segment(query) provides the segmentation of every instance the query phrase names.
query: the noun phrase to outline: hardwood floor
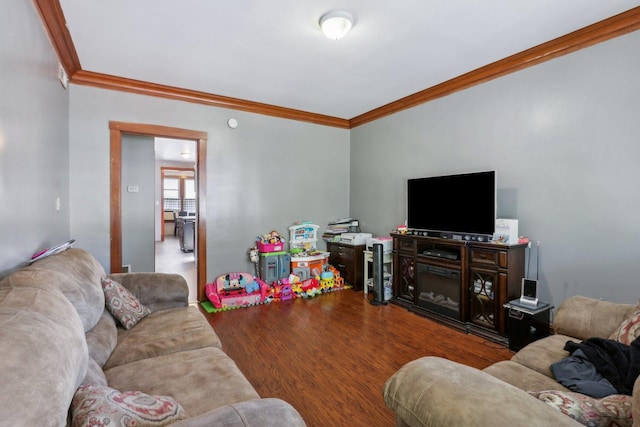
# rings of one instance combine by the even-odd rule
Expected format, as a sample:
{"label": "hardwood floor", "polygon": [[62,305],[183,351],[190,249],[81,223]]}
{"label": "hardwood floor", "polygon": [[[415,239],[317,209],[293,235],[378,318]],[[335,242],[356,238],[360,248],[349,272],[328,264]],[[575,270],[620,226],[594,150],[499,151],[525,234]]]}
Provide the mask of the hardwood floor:
{"label": "hardwood floor", "polygon": [[202,310],[222,341],[224,351],[233,359],[261,396],[282,398],[293,405],[301,414],[309,427],[344,426],[394,426],[394,415],[385,405],[382,398],[383,383],[406,362],[428,355],[440,356],[481,369],[497,361],[509,359],[514,354],[509,349],[476,336],[467,334],[424,318],[395,305],[372,306],[360,291],[343,290],[308,299],[299,299],[209,314]]}

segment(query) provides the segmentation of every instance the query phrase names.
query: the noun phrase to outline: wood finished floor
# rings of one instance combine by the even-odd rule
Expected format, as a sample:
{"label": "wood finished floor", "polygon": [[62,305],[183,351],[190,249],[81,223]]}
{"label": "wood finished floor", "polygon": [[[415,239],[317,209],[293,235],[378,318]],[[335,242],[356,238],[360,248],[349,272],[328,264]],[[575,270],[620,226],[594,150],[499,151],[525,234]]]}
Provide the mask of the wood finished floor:
{"label": "wood finished floor", "polygon": [[382,398],[383,383],[406,362],[428,355],[443,357],[481,369],[498,361],[510,359],[513,354],[509,349],[476,336],[459,331],[424,318],[395,305],[372,306],[360,291],[344,290],[306,299],[280,302],[210,314],[202,310],[222,341],[223,349],[236,363],[257,391],[263,397],[278,397],[292,404],[301,414],[309,427],[343,426],[358,427],[395,426],[394,415],[385,405]]}

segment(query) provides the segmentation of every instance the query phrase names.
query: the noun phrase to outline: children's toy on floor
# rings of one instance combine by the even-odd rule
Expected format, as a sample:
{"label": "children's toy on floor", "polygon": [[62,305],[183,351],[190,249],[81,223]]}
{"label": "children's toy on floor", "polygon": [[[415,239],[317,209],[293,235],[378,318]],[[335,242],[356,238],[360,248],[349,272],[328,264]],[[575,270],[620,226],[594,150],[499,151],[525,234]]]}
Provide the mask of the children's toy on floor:
{"label": "children's toy on floor", "polygon": [[320,283],[320,288],[323,290],[332,290],[335,285],[333,272],[329,271],[325,271],[321,273],[320,278],[321,276]]}
{"label": "children's toy on floor", "polygon": [[316,247],[318,226],[305,221],[296,224],[290,227],[290,237],[289,241],[291,256],[291,269],[293,273],[299,276],[304,280],[318,276],[324,271],[324,267],[327,263],[330,253],[317,250]]}
{"label": "children's toy on floor", "polygon": [[271,301],[266,299],[268,293],[270,288],[265,282],[249,273],[229,273],[220,276],[212,283],[207,284],[205,287],[206,296],[216,309],[229,309],[249,306]]}
{"label": "children's toy on floor", "polygon": [[341,275],[340,271],[335,268],[334,266],[327,264],[327,271],[329,271],[333,274],[334,288],[340,289],[345,287],[344,278],[341,277]]}

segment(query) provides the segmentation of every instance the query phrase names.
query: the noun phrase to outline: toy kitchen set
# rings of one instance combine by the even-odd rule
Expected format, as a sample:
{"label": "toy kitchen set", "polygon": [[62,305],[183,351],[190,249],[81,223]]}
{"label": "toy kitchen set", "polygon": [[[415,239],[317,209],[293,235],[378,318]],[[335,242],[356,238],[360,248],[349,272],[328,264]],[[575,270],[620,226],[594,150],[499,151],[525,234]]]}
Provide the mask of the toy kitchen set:
{"label": "toy kitchen set", "polygon": [[316,249],[317,239],[317,234],[319,226],[306,222],[289,226],[290,236],[289,242],[291,257],[291,273],[298,276],[302,281],[313,277],[320,276],[328,262],[329,253],[320,251]]}

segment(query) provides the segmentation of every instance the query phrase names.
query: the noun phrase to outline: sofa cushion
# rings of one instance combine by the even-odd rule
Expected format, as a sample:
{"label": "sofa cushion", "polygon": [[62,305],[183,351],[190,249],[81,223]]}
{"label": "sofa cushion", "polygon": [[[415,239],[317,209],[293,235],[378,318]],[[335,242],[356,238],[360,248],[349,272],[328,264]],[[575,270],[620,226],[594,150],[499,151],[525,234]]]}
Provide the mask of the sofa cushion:
{"label": "sofa cushion", "polygon": [[482,370],[491,375],[524,391],[555,390],[569,391],[569,389],[560,384],[553,378],[533,370],[518,363],[511,361],[500,361]]}
{"label": "sofa cushion", "polygon": [[189,416],[196,416],[222,406],[246,400],[259,398],[258,394],[233,361],[218,347],[207,347],[199,349],[168,354],[140,360],[104,370],[108,383],[111,387],[121,390],[139,390],[152,395],[170,395],[180,402]]}
{"label": "sofa cushion", "polygon": [[557,334],[533,342],[529,344],[514,355],[511,360],[535,371],[552,378],[554,377],[550,369],[551,364],[559,361],[569,356],[569,353],[564,348],[567,341],[580,342],[576,339],[565,335]]}
{"label": "sofa cushion", "polygon": [[104,309],[104,294],[99,280],[105,273],[101,265],[89,254],[85,251],[73,248],[40,260],[25,268],[17,271],[7,278],[12,287],[35,287],[43,289],[55,288],[61,291],[74,307],[82,321],[85,332],[93,328],[100,318]]}
{"label": "sofa cushion", "polygon": [[599,399],[594,398],[578,393],[553,390],[530,392],[531,395],[546,403],[564,414],[589,427],[631,427],[633,422],[631,414],[632,408],[632,400],[631,396],[623,395],[612,395]]}
{"label": "sofa cushion", "polygon": [[138,391],[121,392],[107,386],[93,385],[85,385],[78,388],[74,396],[71,407],[72,419],[72,427],[109,426],[136,426],[140,427],[147,426],[166,426],[186,417],[185,411],[180,404],[170,397],[166,396],[151,396]]}
{"label": "sofa cushion", "polygon": [[632,417],[635,421],[633,425],[635,427],[640,427],[640,378],[636,379],[632,393],[633,402],[632,405]]}
{"label": "sofa cushion", "polygon": [[564,300],[558,308],[553,323],[553,328],[556,334],[560,334],[570,336],[582,340],[594,337],[606,337],[610,336],[633,309],[633,305],[629,304],[620,304],[582,296],[573,296]]}
{"label": "sofa cushion", "polygon": [[188,305],[189,288],[185,278],[178,274],[156,273],[135,272],[133,273],[113,273],[106,276],[117,281],[127,288],[142,304],[146,306],[153,312],[169,308]]}
{"label": "sofa cushion", "polygon": [[640,335],[640,301],[634,309],[622,322],[609,338],[620,342],[629,345]]}
{"label": "sofa cushion", "polygon": [[568,417],[546,407],[544,403],[534,398],[525,392],[490,375],[483,371],[438,357],[424,357],[410,362],[402,367],[387,380],[383,388],[383,398],[387,406],[395,412],[397,425],[410,426],[506,426],[549,427],[569,426],[577,424]]}
{"label": "sofa cushion", "polygon": [[91,384],[98,385],[107,386],[107,381],[104,372],[98,363],[94,359],[90,358],[89,359],[86,376],[80,385],[86,385]]}
{"label": "sofa cushion", "polygon": [[220,341],[216,334],[203,315],[194,307],[179,307],[152,313],[130,330],[118,329],[117,345],[104,367],[106,369],[123,364],[146,358],[188,350],[211,346],[221,347]]}
{"label": "sofa cushion", "polygon": [[3,281],[0,285],[0,341],[2,348],[0,359],[0,371],[2,375],[0,382],[0,396],[5,397],[4,404],[0,406],[0,421],[3,425],[14,426],[55,425],[60,427],[66,424],[68,409],[75,391],[86,375],[88,355],[82,321],[68,299],[56,287],[51,289],[23,287],[13,288]]}
{"label": "sofa cushion", "polygon": [[195,417],[191,417],[186,421],[177,423],[176,426],[185,427],[208,427],[213,426],[236,427],[258,426],[261,427],[305,427],[306,424],[302,417],[292,405],[278,398],[261,398],[238,402],[220,407],[208,412]]}
{"label": "sofa cushion", "polygon": [[112,353],[117,343],[117,331],[116,322],[112,315],[105,309],[97,325],[92,329],[86,333],[86,339],[90,357],[94,359],[100,366],[104,365]]}
{"label": "sofa cushion", "polygon": [[151,313],[150,309],[140,303],[136,297],[132,293],[119,283],[104,276],[101,280],[104,293],[106,306],[109,311],[120,323],[126,329],[130,329],[138,323],[143,318]]}

